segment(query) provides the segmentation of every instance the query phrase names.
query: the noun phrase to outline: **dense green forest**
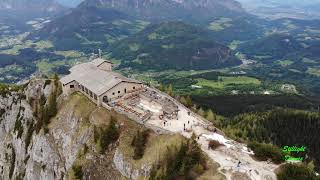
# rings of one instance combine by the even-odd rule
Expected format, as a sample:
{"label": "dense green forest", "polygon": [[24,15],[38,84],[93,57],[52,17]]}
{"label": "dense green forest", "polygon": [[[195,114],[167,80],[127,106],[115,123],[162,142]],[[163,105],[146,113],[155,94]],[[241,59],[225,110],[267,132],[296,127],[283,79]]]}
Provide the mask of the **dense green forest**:
{"label": "dense green forest", "polygon": [[248,113],[239,115],[233,118],[221,120],[220,125],[225,131],[229,135],[239,140],[251,142],[253,141],[276,144],[278,147],[289,146],[305,146],[307,156],[305,156],[306,161],[314,160],[317,170],[320,166],[320,138],[319,140],[320,132],[320,113],[290,109],[278,108],[270,111],[258,113]]}
{"label": "dense green forest", "polygon": [[309,97],[294,95],[276,95],[272,96],[268,95],[224,95],[220,96],[192,96],[192,99],[195,104],[206,109],[213,109],[216,113],[224,116],[231,117],[237,115],[241,113],[256,112],[263,112],[267,110],[270,110],[276,107],[292,108],[296,109],[305,110],[312,110],[317,111],[320,105],[320,101],[315,98],[317,97]]}

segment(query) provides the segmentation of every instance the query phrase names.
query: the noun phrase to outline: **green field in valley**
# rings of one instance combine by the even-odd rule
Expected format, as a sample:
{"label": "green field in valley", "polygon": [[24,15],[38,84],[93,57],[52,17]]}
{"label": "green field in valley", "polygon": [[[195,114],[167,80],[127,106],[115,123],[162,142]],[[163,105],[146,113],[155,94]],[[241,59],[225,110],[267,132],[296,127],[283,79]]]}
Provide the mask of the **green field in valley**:
{"label": "green field in valley", "polygon": [[203,79],[197,79],[198,83],[196,84],[197,86],[215,88],[219,89],[223,89],[227,86],[233,85],[231,86],[238,85],[249,85],[247,84],[260,85],[261,83],[261,81],[255,78],[244,76],[235,76],[229,77],[219,76],[218,81],[209,80]]}

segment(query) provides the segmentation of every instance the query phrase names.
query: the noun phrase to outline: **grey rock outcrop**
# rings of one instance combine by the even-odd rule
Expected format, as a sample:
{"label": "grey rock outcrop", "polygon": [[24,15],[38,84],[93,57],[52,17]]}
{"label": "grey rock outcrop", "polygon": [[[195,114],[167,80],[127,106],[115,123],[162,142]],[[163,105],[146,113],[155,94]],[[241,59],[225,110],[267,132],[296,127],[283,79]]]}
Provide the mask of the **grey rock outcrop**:
{"label": "grey rock outcrop", "polygon": [[57,179],[67,179],[67,170],[71,167],[83,145],[92,136],[91,131],[86,129],[79,131],[79,120],[73,116],[73,112],[70,112],[61,119],[64,123],[57,122],[54,126],[50,127],[50,131],[46,134],[42,131],[35,133],[34,126],[37,121],[33,114],[33,110],[30,104],[31,99],[38,99],[40,94],[44,94],[47,99],[52,90],[52,85],[48,85],[44,88],[44,80],[35,80],[30,82],[23,92],[13,92],[3,97],[0,96],[0,109],[4,110],[0,119],[0,179],[16,179],[16,178],[29,180],[40,179],[52,180]]}
{"label": "grey rock outcrop", "polygon": [[117,149],[114,155],[113,162],[114,160],[114,164],[117,170],[124,176],[131,179],[136,180],[140,177],[140,178],[147,179],[148,176],[150,175],[151,167],[150,165],[143,165],[140,169],[136,169],[129,163],[125,160],[125,158],[121,152]]}

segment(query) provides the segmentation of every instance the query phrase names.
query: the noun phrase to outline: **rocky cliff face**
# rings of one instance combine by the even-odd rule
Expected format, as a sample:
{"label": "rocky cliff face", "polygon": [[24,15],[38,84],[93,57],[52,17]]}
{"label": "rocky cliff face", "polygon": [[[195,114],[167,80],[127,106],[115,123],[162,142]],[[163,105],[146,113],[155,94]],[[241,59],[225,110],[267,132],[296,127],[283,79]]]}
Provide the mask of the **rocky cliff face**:
{"label": "rocky cliff face", "polygon": [[149,175],[152,167],[149,165],[144,165],[140,168],[142,169],[135,169],[130,163],[126,162],[124,155],[118,150],[117,149],[114,155],[113,161],[118,171],[124,176],[131,179],[136,180],[140,178],[147,179],[147,178]]}
{"label": "rocky cliff face", "polygon": [[[34,129],[37,121],[30,103],[31,99],[37,99],[42,92],[47,98],[52,89],[52,85],[47,85],[44,89],[44,80],[39,80],[30,83],[24,92],[12,92],[12,93],[0,98],[0,105],[1,109],[4,109],[0,124],[0,164],[1,168],[0,179],[7,179],[11,178],[16,179],[51,179],[64,178],[66,171],[71,165],[75,155],[73,153],[77,153],[77,147],[67,141],[72,135],[72,131],[67,132],[70,134],[63,134],[62,130],[58,128],[51,129],[53,133],[45,134],[41,131],[37,134]],[[76,128],[73,118],[67,117],[65,120],[69,122],[71,127]],[[59,142],[61,135],[64,135],[65,142],[64,144]],[[66,149],[75,150],[71,153]],[[65,149],[59,147],[61,144]]]}

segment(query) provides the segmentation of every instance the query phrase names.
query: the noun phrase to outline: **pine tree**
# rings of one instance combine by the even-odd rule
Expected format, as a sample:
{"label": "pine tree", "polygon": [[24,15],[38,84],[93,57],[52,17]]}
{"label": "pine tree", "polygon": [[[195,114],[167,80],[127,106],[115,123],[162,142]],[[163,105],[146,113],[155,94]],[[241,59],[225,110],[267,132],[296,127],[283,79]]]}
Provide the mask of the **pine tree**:
{"label": "pine tree", "polygon": [[173,96],[173,88],[172,84],[170,84],[167,89],[167,93],[168,95]]}
{"label": "pine tree", "polygon": [[215,116],[211,109],[209,109],[206,114],[206,118],[210,121],[212,121],[216,120],[215,117]]}
{"label": "pine tree", "polygon": [[204,110],[200,107],[198,111],[197,112],[199,115],[204,117],[205,115],[205,114]]}
{"label": "pine tree", "polygon": [[43,123],[44,117],[44,113],[45,109],[44,105],[39,104],[39,105],[36,106],[36,109],[38,109],[37,116],[37,121],[35,129],[36,129],[36,133],[40,133],[39,132],[43,126],[44,122]]}
{"label": "pine tree", "polygon": [[62,89],[61,85],[59,81],[59,76],[56,74],[54,74],[54,91],[56,95],[57,96],[58,96],[62,93]]}
{"label": "pine tree", "polygon": [[183,96],[182,96],[179,101],[182,102],[180,103],[184,105],[187,106],[187,101],[185,97]]}
{"label": "pine tree", "polygon": [[107,128],[105,129],[101,129],[100,133],[101,132],[99,140],[100,140],[101,149],[101,153],[104,153],[106,151],[110,144],[111,144],[117,141],[120,135],[120,131],[119,130],[116,126],[116,122],[112,116],[111,119],[111,120]]}
{"label": "pine tree", "polygon": [[310,171],[314,171],[315,167],[314,163],[315,162],[311,161],[307,164],[307,166]]}
{"label": "pine tree", "polygon": [[186,105],[189,109],[190,108],[193,106],[192,98],[191,100],[190,96],[187,96],[186,101]]}
{"label": "pine tree", "polygon": [[160,91],[164,92],[165,90],[165,88],[163,84],[161,83],[160,82],[159,89]]}
{"label": "pine tree", "polygon": [[48,100],[48,104],[47,108],[48,112],[46,113],[48,113],[48,117],[50,118],[54,117],[57,113],[58,109],[57,111],[57,106],[56,93],[54,92],[52,92],[49,97]]}

